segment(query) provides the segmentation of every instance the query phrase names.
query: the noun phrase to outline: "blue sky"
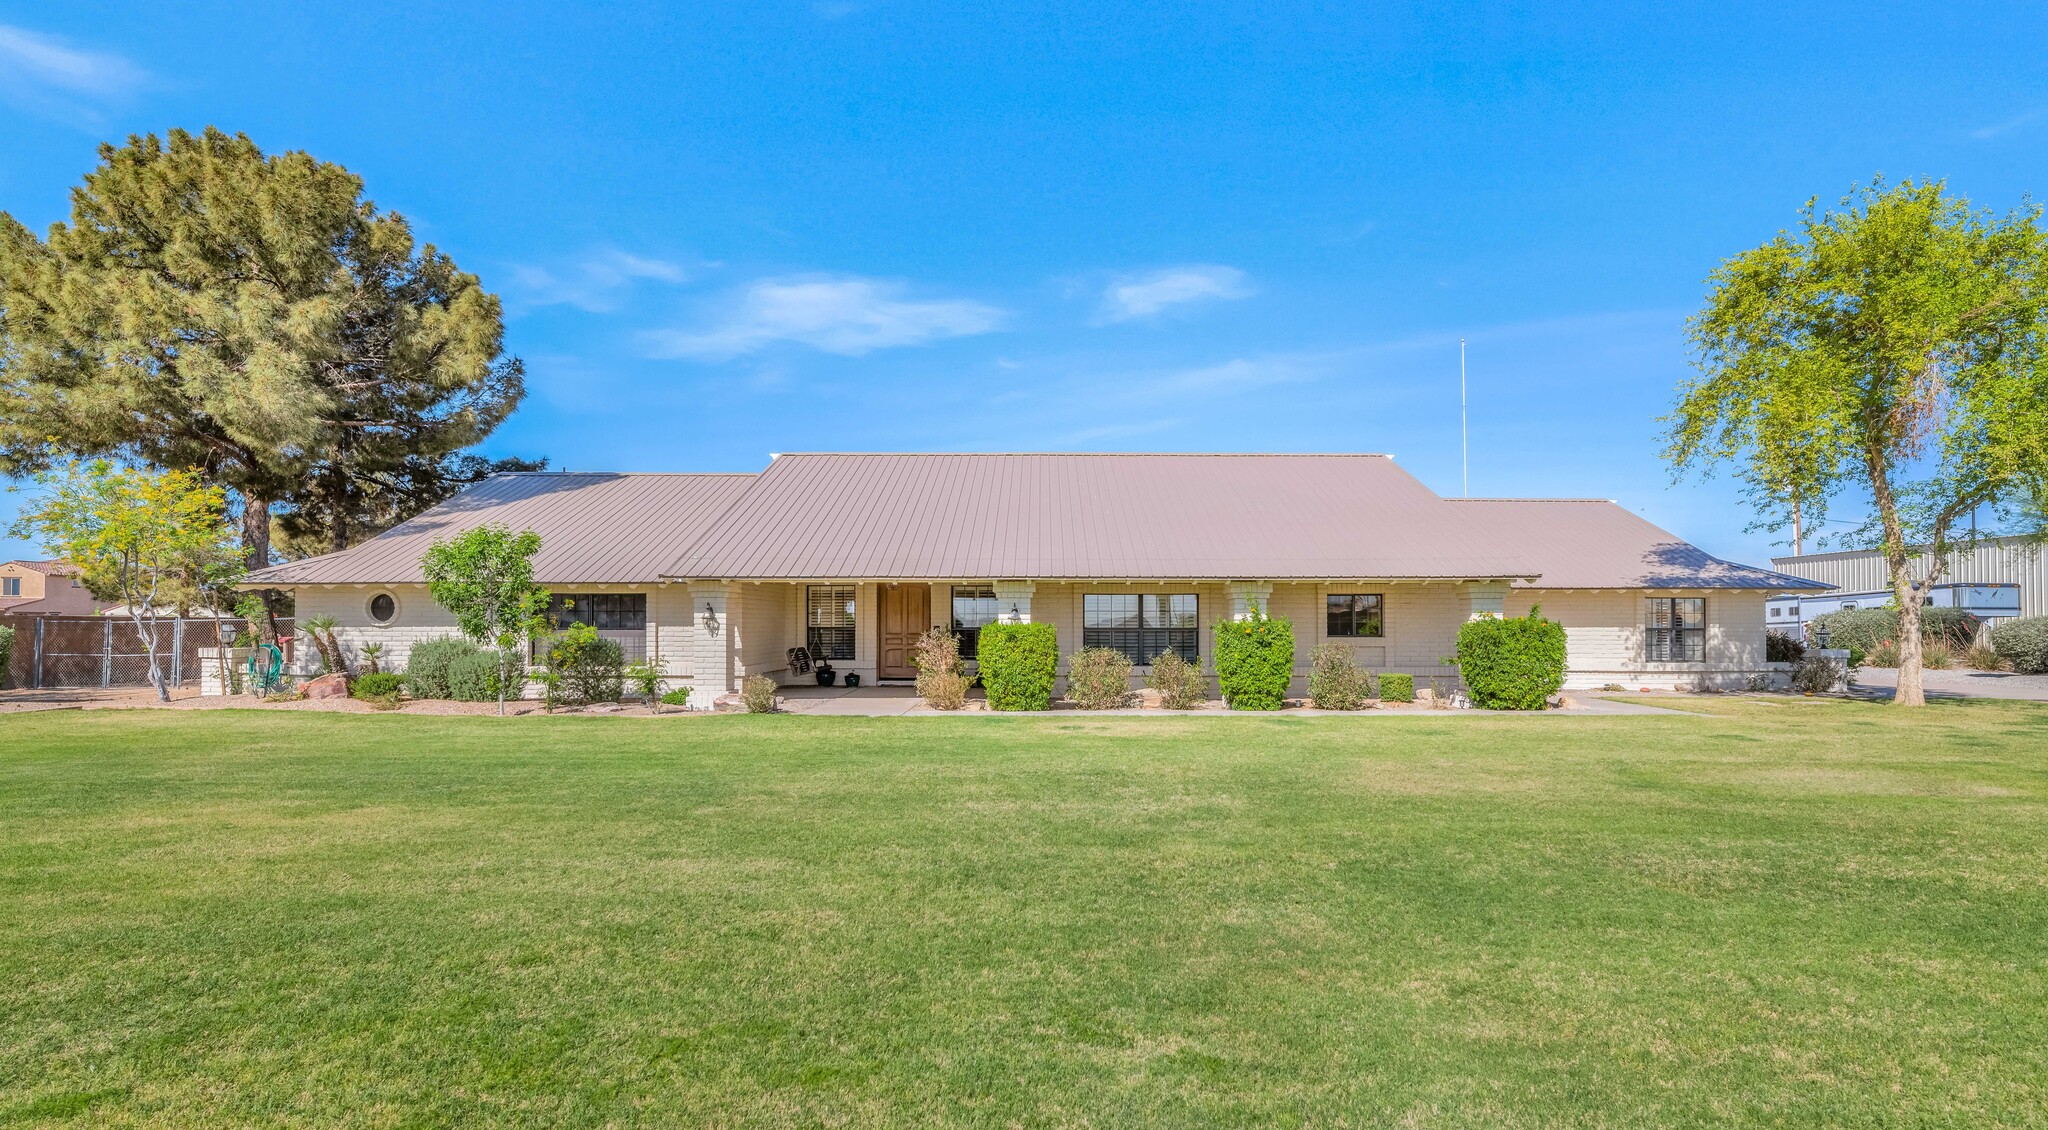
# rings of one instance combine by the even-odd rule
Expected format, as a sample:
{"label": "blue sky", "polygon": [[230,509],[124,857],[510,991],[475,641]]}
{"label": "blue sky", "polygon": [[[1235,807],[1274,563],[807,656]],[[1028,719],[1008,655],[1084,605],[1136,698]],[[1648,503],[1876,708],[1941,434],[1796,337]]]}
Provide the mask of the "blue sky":
{"label": "blue sky", "polygon": [[[1782,550],[1751,533],[1726,481],[1673,485],[1657,457],[1656,422],[1688,368],[1682,325],[1714,264],[1789,225],[1808,196],[1831,200],[1870,176],[1936,176],[2000,212],[2048,186],[2048,11],[2036,5],[1721,5],[1680,15],[1617,5],[1204,7],[1098,2],[1023,10],[889,2],[708,4],[0,4],[0,207],[38,229],[59,218],[101,140],[208,123],[341,163],[507,301],[509,347],[529,365],[529,400],[485,448],[582,469],[758,470],[773,450],[1357,450],[1389,452],[1440,493],[1459,493],[1458,338],[1470,340],[1471,494],[1612,497],[1720,555],[1755,561]],[[34,550],[0,538],[0,557]]]}

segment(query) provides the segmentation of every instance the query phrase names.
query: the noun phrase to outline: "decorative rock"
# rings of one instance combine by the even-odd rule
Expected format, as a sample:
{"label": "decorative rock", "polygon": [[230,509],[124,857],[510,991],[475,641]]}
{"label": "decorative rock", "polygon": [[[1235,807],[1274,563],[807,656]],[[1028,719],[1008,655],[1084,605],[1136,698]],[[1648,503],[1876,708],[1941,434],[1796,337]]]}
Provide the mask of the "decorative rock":
{"label": "decorative rock", "polygon": [[1140,708],[1149,709],[1158,709],[1162,707],[1163,696],[1160,691],[1150,688],[1145,688],[1136,692],[1136,703]]}
{"label": "decorative rock", "polygon": [[734,693],[729,693],[716,696],[712,702],[712,709],[717,712],[746,712],[746,706],[744,696]]}
{"label": "decorative rock", "polygon": [[330,673],[307,681],[302,688],[304,698],[311,699],[345,698],[348,694],[348,684],[346,678],[338,673]]}

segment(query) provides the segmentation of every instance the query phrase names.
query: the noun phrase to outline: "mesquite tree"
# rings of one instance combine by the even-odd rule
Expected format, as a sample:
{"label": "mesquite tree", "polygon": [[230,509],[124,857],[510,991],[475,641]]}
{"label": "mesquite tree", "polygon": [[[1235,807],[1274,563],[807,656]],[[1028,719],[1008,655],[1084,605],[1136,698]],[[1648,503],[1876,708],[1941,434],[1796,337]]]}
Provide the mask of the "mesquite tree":
{"label": "mesquite tree", "polygon": [[521,365],[503,357],[500,301],[431,245],[417,247],[406,219],[362,199],[363,182],[345,169],[298,151],[266,155],[249,138],[209,128],[199,135],[176,131],[100,148],[101,163],[72,193],[71,216],[40,239],[10,215],[0,216],[0,472],[35,472],[68,458],[105,456],[166,469],[192,469],[237,494],[248,567],[269,565],[273,508],[314,514],[332,549],[348,544],[361,491],[478,442],[516,407],[523,393]]}
{"label": "mesquite tree", "polygon": [[507,527],[490,525],[474,527],[448,540],[432,544],[421,560],[431,598],[455,616],[462,633],[477,644],[496,648],[499,668],[499,714],[504,714],[505,689],[516,650],[545,630],[549,593],[535,584],[532,558],[542,546],[539,535],[530,530],[514,534]]}
{"label": "mesquite tree", "polygon": [[[2005,532],[2040,535],[2044,483],[2048,483],[2048,243],[2035,205],[1998,217],[1974,209],[1938,181],[1863,187],[1823,213],[1809,200],[1798,228],[1725,262],[1712,274],[1707,304],[1688,324],[1700,375],[1683,386],[1667,435],[1667,457],[1679,474],[1731,463],[1759,517],[1756,528],[1782,525],[1787,518],[1818,528],[1837,499],[1869,504],[1867,521],[1839,541],[1882,548],[1900,614],[1897,704],[1922,704],[1921,609],[1966,534],[1968,516],[1987,506],[2007,523]],[[1913,558],[1921,546],[1930,551],[1917,570]]]}
{"label": "mesquite tree", "polygon": [[176,471],[157,473],[97,461],[41,475],[42,493],[20,513],[14,534],[39,540],[47,552],[79,566],[82,581],[99,598],[120,601],[147,653],[150,682],[163,702],[170,698],[159,658],[161,620],[177,614],[168,599],[172,593],[232,583],[235,533],[226,520],[222,489],[205,485],[191,472]]}

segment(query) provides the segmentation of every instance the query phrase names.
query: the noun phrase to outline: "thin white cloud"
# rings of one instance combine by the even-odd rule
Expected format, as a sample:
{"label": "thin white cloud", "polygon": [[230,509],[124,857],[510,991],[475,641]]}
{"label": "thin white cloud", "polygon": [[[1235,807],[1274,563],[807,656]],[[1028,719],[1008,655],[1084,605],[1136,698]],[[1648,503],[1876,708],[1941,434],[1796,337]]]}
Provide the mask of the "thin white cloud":
{"label": "thin white cloud", "polygon": [[1117,279],[1105,289],[1097,318],[1098,323],[1119,322],[1150,317],[1170,308],[1192,302],[1242,299],[1253,293],[1242,270],[1229,266],[1213,264],[1191,264],[1164,268]]}
{"label": "thin white cloud", "polygon": [[1188,395],[1233,394],[1271,386],[1316,380],[1327,374],[1333,357],[1319,354],[1277,354],[1247,358],[1237,358],[1221,363],[1157,374],[1136,382],[1124,390],[1147,398],[1162,394]]}
{"label": "thin white cloud", "polygon": [[58,38],[0,23],[0,100],[28,113],[93,126],[102,119],[102,109],[137,90],[148,78],[143,70],[119,54],[74,48]]}
{"label": "thin white cloud", "polygon": [[690,281],[696,269],[672,261],[636,255],[614,248],[601,248],[566,266],[552,269],[535,265],[515,264],[510,270],[514,294],[519,304],[528,307],[568,305],[594,313],[610,312],[636,283],[651,281],[675,286]]}
{"label": "thin white cloud", "polygon": [[965,299],[914,299],[905,297],[907,287],[901,282],[853,276],[807,276],[761,279],[747,285],[731,298],[724,316],[708,328],[657,330],[646,336],[654,356],[723,359],[751,353],[780,342],[793,342],[834,354],[859,355],[879,349],[923,344],[941,339],[982,334],[1001,328],[1007,317],[1005,310]]}
{"label": "thin white cloud", "polygon": [[1970,131],[1970,138],[1977,140],[1989,140],[2014,131],[2040,120],[2048,116],[2048,107],[2041,107],[2017,115],[2000,122],[1995,123]]}

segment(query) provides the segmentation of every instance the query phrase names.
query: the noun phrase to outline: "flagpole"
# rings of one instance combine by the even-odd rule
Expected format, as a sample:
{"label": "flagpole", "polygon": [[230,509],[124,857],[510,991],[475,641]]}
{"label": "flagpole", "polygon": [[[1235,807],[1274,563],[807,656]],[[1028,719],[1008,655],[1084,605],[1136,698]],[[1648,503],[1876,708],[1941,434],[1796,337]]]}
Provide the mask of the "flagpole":
{"label": "flagpole", "polygon": [[1469,498],[1469,448],[1467,434],[1466,340],[1461,336],[1460,341],[1460,427],[1461,449],[1461,472],[1463,483],[1463,496]]}

